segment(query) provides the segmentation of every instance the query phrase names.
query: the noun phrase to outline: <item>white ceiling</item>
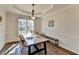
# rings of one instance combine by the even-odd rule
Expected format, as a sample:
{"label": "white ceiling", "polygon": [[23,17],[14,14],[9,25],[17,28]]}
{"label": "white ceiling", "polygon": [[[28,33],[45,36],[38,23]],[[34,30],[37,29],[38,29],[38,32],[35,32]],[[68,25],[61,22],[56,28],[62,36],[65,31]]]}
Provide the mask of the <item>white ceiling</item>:
{"label": "white ceiling", "polygon": [[[51,6],[50,4],[36,4],[34,7],[34,9],[36,13],[40,13],[45,10]],[[19,5],[14,5],[17,7],[22,10],[31,12],[32,10],[32,5],[30,4],[31,5],[27,4],[28,5],[22,4],[17,4]]]}
{"label": "white ceiling", "polygon": [[[6,11],[7,12],[9,12],[19,14],[27,15],[31,15],[32,9],[32,5],[30,4],[3,4],[5,5],[1,4],[0,7]],[[35,15],[38,16],[43,16],[41,15],[46,14],[57,11],[58,10],[66,7],[70,5],[66,4],[53,4],[55,5],[51,4],[35,4],[34,8],[35,12]]]}

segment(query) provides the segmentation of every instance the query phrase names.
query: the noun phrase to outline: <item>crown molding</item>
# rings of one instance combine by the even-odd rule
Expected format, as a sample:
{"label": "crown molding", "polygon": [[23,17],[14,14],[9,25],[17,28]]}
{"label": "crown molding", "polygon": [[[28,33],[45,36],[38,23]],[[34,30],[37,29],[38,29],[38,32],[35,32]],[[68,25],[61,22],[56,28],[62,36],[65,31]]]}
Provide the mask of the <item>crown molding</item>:
{"label": "crown molding", "polygon": [[53,8],[54,5],[52,3],[49,8],[48,8],[43,11],[42,10],[42,14],[46,13],[48,11]]}
{"label": "crown molding", "polygon": [[[31,16],[32,14],[32,12],[26,11],[23,10],[19,8],[15,5],[13,5],[13,9],[14,8],[23,13],[25,13]],[[41,15],[43,13],[35,13],[35,15]]]}
{"label": "crown molding", "polygon": [[45,14],[45,16],[43,15],[45,17],[50,16],[57,13],[69,8],[73,6],[74,5],[69,5],[69,6],[62,8],[54,12],[48,13],[50,14]]}

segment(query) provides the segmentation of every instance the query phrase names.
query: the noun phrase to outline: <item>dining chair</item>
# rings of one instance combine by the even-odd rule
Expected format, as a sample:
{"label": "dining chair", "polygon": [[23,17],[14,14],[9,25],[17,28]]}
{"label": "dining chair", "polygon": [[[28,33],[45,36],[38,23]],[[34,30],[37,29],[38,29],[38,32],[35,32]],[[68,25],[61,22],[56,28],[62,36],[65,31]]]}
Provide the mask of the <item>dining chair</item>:
{"label": "dining chair", "polygon": [[25,54],[26,52],[25,51],[27,48],[27,46],[24,39],[23,35],[19,35],[19,42],[20,50],[20,54]]}
{"label": "dining chair", "polygon": [[23,43],[25,43],[23,35],[19,35],[19,41],[20,47],[24,47],[27,46]]}

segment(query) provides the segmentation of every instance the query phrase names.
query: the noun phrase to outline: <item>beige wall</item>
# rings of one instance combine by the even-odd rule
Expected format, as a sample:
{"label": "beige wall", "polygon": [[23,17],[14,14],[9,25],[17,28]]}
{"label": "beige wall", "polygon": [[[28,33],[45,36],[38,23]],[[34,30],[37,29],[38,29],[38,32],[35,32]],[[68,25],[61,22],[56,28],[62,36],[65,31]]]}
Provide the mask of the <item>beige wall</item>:
{"label": "beige wall", "polygon": [[17,41],[18,29],[18,15],[10,13],[7,13],[7,17],[6,28],[6,42],[8,42]]}
{"label": "beige wall", "polygon": [[39,19],[36,19],[34,23],[35,31],[36,32],[41,33],[41,18],[37,18]]}
{"label": "beige wall", "polygon": [[[6,26],[6,42],[8,42],[17,41],[18,39],[17,40],[18,30],[18,18],[19,16],[15,14],[9,13],[7,13],[7,17]],[[34,28],[35,26],[35,31],[40,33],[41,31],[41,19],[39,17],[36,21],[35,19],[35,25]]]}
{"label": "beige wall", "polygon": [[0,50],[1,50],[5,43],[5,30],[6,18],[6,14],[0,7],[0,17],[2,17],[2,22],[0,22]]}
{"label": "beige wall", "polygon": [[[51,37],[53,37],[59,39],[60,42],[59,45],[69,50],[79,54],[79,45],[78,47],[79,43],[79,5],[73,5],[67,8],[63,9],[62,10],[55,13],[53,13],[50,15],[42,18],[42,32]],[[54,19],[54,27],[48,27],[48,21],[52,19],[53,21]]]}

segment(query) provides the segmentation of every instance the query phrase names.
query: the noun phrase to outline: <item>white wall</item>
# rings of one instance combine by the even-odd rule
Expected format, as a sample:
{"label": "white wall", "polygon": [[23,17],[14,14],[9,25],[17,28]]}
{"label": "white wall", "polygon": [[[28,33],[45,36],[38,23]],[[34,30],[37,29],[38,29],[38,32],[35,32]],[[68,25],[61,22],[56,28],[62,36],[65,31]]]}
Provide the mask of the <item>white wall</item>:
{"label": "white wall", "polygon": [[8,42],[17,41],[18,29],[18,15],[10,13],[7,13],[7,17],[6,26],[6,42]]}
{"label": "white wall", "polygon": [[34,27],[35,32],[41,33],[41,18],[39,18],[35,20],[34,25],[35,29]]}
{"label": "white wall", "polygon": [[0,15],[2,18],[2,22],[0,22],[0,50],[1,50],[5,43],[5,30],[6,18],[6,14],[0,7]]}
{"label": "white wall", "polygon": [[[54,13],[53,13],[50,15],[42,18],[42,32],[46,34],[48,36],[53,37],[59,39],[60,43],[59,45],[69,50],[79,54],[79,45],[78,47],[79,43],[79,5],[73,5],[69,7],[61,10],[61,11]],[[54,20],[54,27],[48,27],[48,21],[50,20]]]}
{"label": "white wall", "polygon": [[[6,24],[6,42],[9,42],[18,41],[17,37],[18,33],[18,23],[19,15],[11,13],[7,13],[7,17],[6,15],[7,19]],[[41,24],[40,26],[41,22],[41,19],[39,18],[35,20],[35,26],[34,24],[35,28],[35,31],[40,33],[41,31]],[[27,16],[26,15],[26,17],[27,17]]]}

